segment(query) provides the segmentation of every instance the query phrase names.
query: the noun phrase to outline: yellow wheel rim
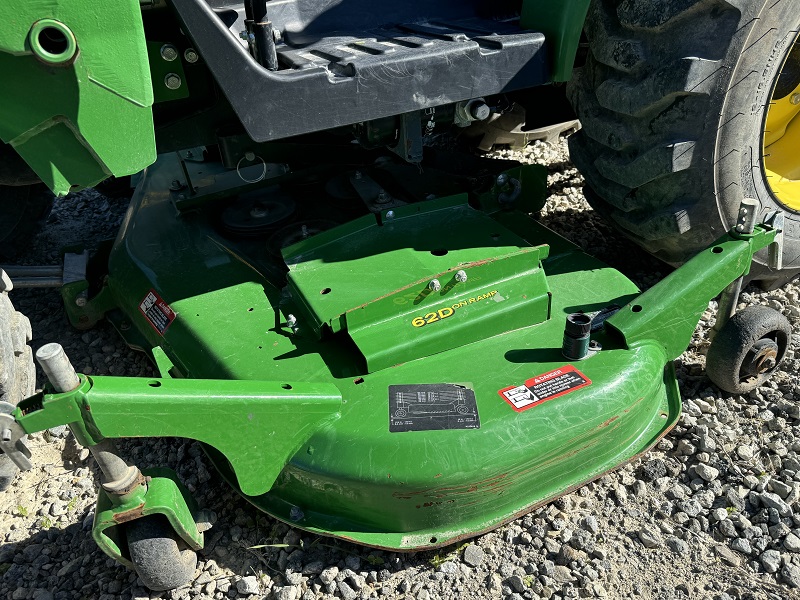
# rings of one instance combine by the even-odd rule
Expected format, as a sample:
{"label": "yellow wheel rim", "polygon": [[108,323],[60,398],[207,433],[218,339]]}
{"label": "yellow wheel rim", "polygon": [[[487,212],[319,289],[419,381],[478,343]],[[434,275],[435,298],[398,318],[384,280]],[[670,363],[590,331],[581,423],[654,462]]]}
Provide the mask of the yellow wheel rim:
{"label": "yellow wheel rim", "polygon": [[[788,54],[772,92],[764,127],[763,144],[763,163],[767,183],[773,194],[781,204],[794,211],[800,212],[800,73],[797,69],[800,65],[800,42],[796,39],[792,48]],[[793,81],[789,85],[797,84],[790,90],[781,78],[785,78]]]}

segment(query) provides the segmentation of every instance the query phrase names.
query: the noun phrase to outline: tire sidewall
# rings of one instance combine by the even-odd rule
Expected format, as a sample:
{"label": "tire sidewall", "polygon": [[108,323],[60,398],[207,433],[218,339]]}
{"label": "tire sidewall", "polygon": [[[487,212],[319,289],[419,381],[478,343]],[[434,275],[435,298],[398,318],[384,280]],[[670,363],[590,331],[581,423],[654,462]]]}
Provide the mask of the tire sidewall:
{"label": "tire sidewall", "polygon": [[[780,3],[759,0],[750,3],[743,11],[740,31],[729,48],[725,63],[732,67],[732,75],[717,92],[722,99],[715,151],[714,186],[721,223],[726,230],[734,227],[741,200],[747,197],[758,199],[761,206],[760,219],[775,210],[783,210],[786,218],[784,256],[784,267],[796,271],[800,266],[800,214],[789,210],[777,202],[766,182],[762,158],[762,138],[768,105],[780,70],[800,28],[800,0],[784,0]],[[766,260],[766,250],[757,255],[757,262],[764,264]]]}

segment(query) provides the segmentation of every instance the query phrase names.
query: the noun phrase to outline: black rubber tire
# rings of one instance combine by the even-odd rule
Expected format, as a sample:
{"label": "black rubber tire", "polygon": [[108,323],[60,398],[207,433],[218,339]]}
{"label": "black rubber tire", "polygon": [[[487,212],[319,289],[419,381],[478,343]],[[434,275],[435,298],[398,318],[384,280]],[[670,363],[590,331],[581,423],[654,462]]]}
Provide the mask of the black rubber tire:
{"label": "black rubber tire", "polygon": [[[706,357],[706,372],[711,381],[725,391],[735,394],[745,394],[764,384],[777,369],[785,354],[791,340],[791,327],[787,319],[776,310],[763,306],[750,306],[737,313],[726,323],[713,340]],[[773,366],[763,372],[749,377],[746,372],[749,351],[761,340],[769,340],[776,348],[777,353]]]}
{"label": "black rubber tire", "polygon": [[[0,276],[0,400],[15,405],[21,400],[32,395],[35,391],[35,369],[32,350],[28,344],[31,339],[31,326],[28,318],[15,310],[8,296],[8,291]],[[0,453],[0,492],[8,488],[17,472],[17,468],[4,454]]]}
{"label": "black rubber tire", "polygon": [[49,215],[53,206],[54,194],[43,184],[17,186],[0,186],[0,259],[10,260],[16,257],[22,249],[28,246],[31,238],[42,226]]}
{"label": "black rubber tire", "polygon": [[163,591],[177,588],[189,582],[194,574],[197,562],[197,554],[192,550],[187,548],[184,542],[179,539],[164,515],[156,514],[137,519],[126,525],[126,532],[129,554],[137,573],[145,585],[153,591]]}
{"label": "black rubber tire", "polygon": [[[647,251],[670,264],[680,265],[732,227],[743,196],[759,199],[763,213],[781,207],[768,190],[761,164],[761,137],[765,114],[778,74],[800,28],[800,0],[593,0],[585,27],[591,53],[568,86],[568,95],[584,128],[569,139],[571,158],[586,179],[588,200],[596,210]],[[783,273],[770,272],[761,253],[753,277],[766,281],[787,279],[800,271],[800,213],[787,211]]]}

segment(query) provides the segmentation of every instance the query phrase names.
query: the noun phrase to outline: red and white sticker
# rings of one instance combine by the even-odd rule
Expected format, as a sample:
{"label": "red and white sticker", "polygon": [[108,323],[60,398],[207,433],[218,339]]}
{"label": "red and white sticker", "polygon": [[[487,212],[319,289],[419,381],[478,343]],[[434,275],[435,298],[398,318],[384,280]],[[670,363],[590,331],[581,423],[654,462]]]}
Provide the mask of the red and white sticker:
{"label": "red and white sticker", "polygon": [[506,387],[497,393],[518,413],[591,384],[590,380],[570,364],[559,368],[526,380],[523,385]]}
{"label": "red and white sticker", "polygon": [[159,295],[155,290],[151,289],[139,305],[139,309],[154,329],[162,336],[177,315],[172,309]]}

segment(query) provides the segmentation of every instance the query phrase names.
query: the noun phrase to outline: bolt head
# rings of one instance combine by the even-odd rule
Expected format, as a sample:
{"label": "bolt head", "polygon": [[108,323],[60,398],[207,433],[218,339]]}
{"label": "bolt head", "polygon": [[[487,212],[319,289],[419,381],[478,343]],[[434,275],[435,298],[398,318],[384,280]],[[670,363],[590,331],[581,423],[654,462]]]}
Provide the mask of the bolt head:
{"label": "bolt head", "polygon": [[166,61],[171,62],[177,59],[178,55],[178,50],[172,44],[166,44],[161,47],[160,52],[161,57]]}
{"label": "bolt head", "polygon": [[485,102],[479,101],[471,104],[469,110],[472,117],[477,120],[480,121],[486,120],[491,114],[491,109]]}
{"label": "bolt head", "polygon": [[792,95],[790,99],[791,104],[795,105],[800,104],[800,93],[796,93]]}
{"label": "bolt head", "polygon": [[395,216],[395,215],[394,211],[390,210],[391,211],[387,211],[386,215],[386,219],[389,220],[393,219]]}
{"label": "bolt head", "polygon": [[381,190],[378,195],[376,199],[377,203],[382,204],[388,203],[391,199],[391,198],[387,192],[383,190]]}
{"label": "bolt head", "polygon": [[467,281],[467,274],[464,270],[460,270],[455,274],[455,278],[458,282],[463,283]]}
{"label": "bolt head", "polygon": [[189,63],[195,63],[199,60],[199,56],[197,52],[192,48],[187,48],[184,53],[184,59]]}
{"label": "bolt head", "polygon": [[496,181],[497,185],[500,186],[504,186],[508,181],[508,176],[505,174],[501,174],[497,176]]}
{"label": "bolt head", "polygon": [[441,288],[441,284],[438,279],[434,279],[429,282],[428,287],[431,291],[438,292]]}
{"label": "bolt head", "polygon": [[85,297],[81,296],[77,296],[75,299],[75,304],[79,307],[85,307],[87,303],[87,299]]}
{"label": "bolt head", "polygon": [[180,76],[174,73],[169,73],[165,76],[164,83],[167,88],[171,90],[176,90],[181,87],[182,83]]}

